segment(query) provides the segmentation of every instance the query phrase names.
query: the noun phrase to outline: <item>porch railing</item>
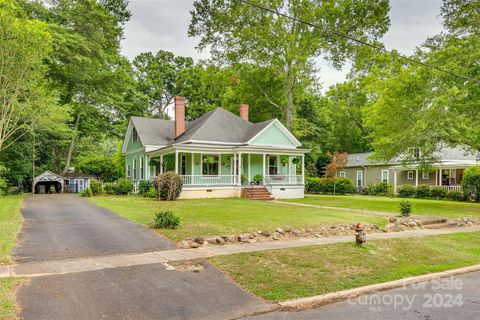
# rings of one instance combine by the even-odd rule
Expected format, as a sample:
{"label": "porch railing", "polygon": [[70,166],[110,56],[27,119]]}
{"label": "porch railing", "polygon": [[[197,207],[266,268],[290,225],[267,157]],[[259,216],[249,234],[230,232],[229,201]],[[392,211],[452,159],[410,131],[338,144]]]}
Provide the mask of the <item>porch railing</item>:
{"label": "porch railing", "polygon": [[447,186],[443,185],[444,186],[441,186],[449,191],[462,191],[462,186],[460,185],[453,185]]}
{"label": "porch railing", "polygon": [[214,186],[229,185],[233,185],[237,184],[238,177],[234,175],[182,175],[183,184],[187,186]]}
{"label": "porch railing", "polygon": [[271,185],[289,185],[302,184],[303,180],[301,175],[267,175],[265,178],[268,180]]}

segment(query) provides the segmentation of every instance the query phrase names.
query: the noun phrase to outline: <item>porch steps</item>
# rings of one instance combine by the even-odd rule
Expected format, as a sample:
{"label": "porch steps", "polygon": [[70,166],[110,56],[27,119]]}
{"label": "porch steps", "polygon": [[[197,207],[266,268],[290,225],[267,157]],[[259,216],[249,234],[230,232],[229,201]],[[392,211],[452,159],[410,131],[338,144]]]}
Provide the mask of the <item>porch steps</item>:
{"label": "porch steps", "polygon": [[247,198],[251,200],[274,200],[274,198],[266,188],[267,187],[259,186],[258,187],[248,188],[243,188],[242,191],[242,196]]}
{"label": "porch steps", "polygon": [[453,228],[458,226],[457,224],[453,222],[449,222],[447,219],[443,218],[440,218],[436,219],[427,219],[419,221],[425,229],[436,229]]}

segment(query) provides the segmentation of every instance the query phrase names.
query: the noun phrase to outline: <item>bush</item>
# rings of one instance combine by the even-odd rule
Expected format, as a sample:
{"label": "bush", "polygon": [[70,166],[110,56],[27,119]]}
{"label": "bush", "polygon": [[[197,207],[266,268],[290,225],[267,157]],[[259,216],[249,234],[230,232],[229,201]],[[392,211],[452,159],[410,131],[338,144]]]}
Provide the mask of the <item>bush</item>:
{"label": "bush", "polygon": [[446,196],[447,198],[447,199],[455,201],[465,201],[465,197],[463,193],[463,192],[456,190],[451,190],[449,191],[448,191]]}
{"label": "bush", "polygon": [[415,191],[415,196],[418,198],[427,198],[431,197],[431,187],[428,185],[418,185]]}
{"label": "bush", "polygon": [[355,189],[351,180],[346,178],[337,178],[336,181],[332,178],[307,178],[305,182],[305,187],[307,192],[312,193],[326,193],[333,194],[334,188],[335,185],[335,192],[338,194],[354,193]]}
{"label": "bush", "polygon": [[400,211],[402,216],[406,217],[410,216],[410,214],[412,210],[412,206],[410,202],[405,200],[400,202]]}
{"label": "bush", "polygon": [[101,181],[93,180],[91,180],[90,183],[90,188],[94,196],[104,194],[104,192],[105,192]]}
{"label": "bush", "polygon": [[252,180],[255,185],[259,185],[263,183],[263,175],[261,174],[256,174],[253,178]]}
{"label": "bush", "polygon": [[464,172],[462,183],[462,187],[465,197],[470,200],[476,201],[480,201],[480,165],[476,165],[468,168]]}
{"label": "bush", "polygon": [[127,179],[126,179],[122,178],[124,179],[120,179],[115,183],[113,184],[113,188],[114,194],[119,195],[126,195],[132,192],[134,188],[134,186],[132,182]]}
{"label": "bush", "polygon": [[7,193],[8,189],[8,185],[6,180],[0,177],[0,196],[8,194]]}
{"label": "bush", "polygon": [[246,175],[242,174],[241,175],[241,184],[244,185],[247,183],[249,183],[248,178]]}
{"label": "bush", "polygon": [[179,197],[183,185],[183,181],[181,177],[177,174],[173,172],[165,172],[167,173],[160,174],[156,177],[154,181],[155,187],[158,193],[158,197],[162,200],[174,200]]}
{"label": "bush", "polygon": [[399,196],[403,198],[413,197],[415,194],[416,190],[414,186],[410,185],[401,185],[403,186],[399,186],[397,190]]}
{"label": "bush", "polygon": [[430,194],[432,198],[439,199],[443,199],[447,197],[447,191],[444,187],[438,186],[432,186],[430,189]]}
{"label": "bush", "polygon": [[153,182],[148,180],[140,180],[138,186],[138,193],[143,196],[146,197],[148,197],[148,195],[150,188],[154,187]]}
{"label": "bush", "polygon": [[173,213],[172,211],[168,210],[164,210],[156,213],[154,217],[152,222],[150,223],[150,227],[152,228],[177,229],[180,224],[180,218]]}
{"label": "bush", "polygon": [[113,183],[107,183],[104,188],[104,192],[108,195],[115,195],[115,184]]}
{"label": "bush", "polygon": [[158,196],[157,192],[154,186],[151,186],[146,196],[146,197],[151,198],[157,198]]}
{"label": "bush", "polygon": [[80,193],[82,197],[92,197],[93,195],[92,189],[90,188],[86,188]]}

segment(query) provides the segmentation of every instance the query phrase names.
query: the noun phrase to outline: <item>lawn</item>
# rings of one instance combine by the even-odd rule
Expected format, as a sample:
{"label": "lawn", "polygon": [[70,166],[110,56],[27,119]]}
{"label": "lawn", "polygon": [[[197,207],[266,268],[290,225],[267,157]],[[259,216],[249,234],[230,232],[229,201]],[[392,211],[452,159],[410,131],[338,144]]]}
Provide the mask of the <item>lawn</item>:
{"label": "lawn", "polygon": [[11,251],[16,243],[16,236],[20,229],[23,219],[19,211],[22,204],[23,196],[0,196],[0,264],[11,263],[10,256]]}
{"label": "lawn", "polygon": [[412,276],[458,268],[480,263],[480,233],[458,233],[458,234],[435,236],[424,238],[397,239],[373,241],[362,247],[348,243],[287,249],[213,257],[208,260],[223,270],[242,286],[256,295],[271,301],[278,301],[311,296],[399,279]]}
{"label": "lawn", "polygon": [[16,319],[16,311],[15,294],[15,289],[25,280],[20,278],[0,278],[0,320],[11,320]]}
{"label": "lawn", "polygon": [[437,200],[417,199],[410,199],[394,198],[375,196],[349,195],[344,196],[340,195],[334,197],[330,195],[306,195],[305,199],[284,200],[295,202],[308,204],[359,209],[372,210],[386,212],[399,213],[399,203],[403,200],[407,200],[412,203],[412,214],[416,215],[449,217],[454,218],[470,216],[480,217],[480,204],[476,203]]}
{"label": "lawn", "polygon": [[160,232],[172,240],[180,240],[193,236],[235,235],[244,232],[251,232],[259,230],[268,230],[273,231],[276,227],[289,228],[303,228],[335,224],[365,222],[384,226],[387,222],[387,218],[376,215],[302,207],[290,205],[277,204],[272,202],[255,201],[239,198],[215,199],[181,200],[167,202],[134,196],[106,196],[90,198],[91,201],[139,224],[148,225],[151,221],[155,212],[165,209],[171,209],[181,217],[181,228],[174,230],[161,230]]}

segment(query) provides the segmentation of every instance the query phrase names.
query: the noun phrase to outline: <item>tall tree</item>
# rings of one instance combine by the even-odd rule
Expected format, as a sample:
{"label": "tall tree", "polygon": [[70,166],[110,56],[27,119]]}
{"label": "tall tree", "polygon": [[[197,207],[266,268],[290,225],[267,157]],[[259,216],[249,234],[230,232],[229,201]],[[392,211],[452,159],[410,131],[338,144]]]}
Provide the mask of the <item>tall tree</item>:
{"label": "tall tree", "polygon": [[168,106],[172,104],[174,97],[180,93],[182,89],[182,82],[179,81],[179,76],[185,69],[193,67],[193,58],[177,56],[170,52],[161,50],[154,54],[150,52],[140,54],[133,60],[133,64],[135,71],[135,77],[138,83],[139,91],[143,93],[145,97],[147,109],[147,114],[155,114],[162,119],[168,117],[167,110]]}
{"label": "tall tree", "polygon": [[252,2],[305,21],[318,24],[320,28],[315,28],[234,0],[197,0],[194,4],[189,32],[190,36],[200,37],[198,48],[203,49],[210,47],[213,61],[231,63],[248,62],[260,67],[269,67],[276,72],[275,76],[282,84],[282,96],[268,96],[273,105],[282,105],[283,119],[290,129],[293,124],[295,109],[295,91],[297,86],[313,83],[315,76],[315,60],[321,57],[331,61],[335,67],[341,67],[346,60],[354,54],[357,45],[341,37],[331,36],[330,32],[334,31],[365,40],[374,40],[380,37],[387,31],[389,24],[388,12],[389,5],[387,0],[374,1],[366,0],[357,1],[345,0],[252,0]]}

